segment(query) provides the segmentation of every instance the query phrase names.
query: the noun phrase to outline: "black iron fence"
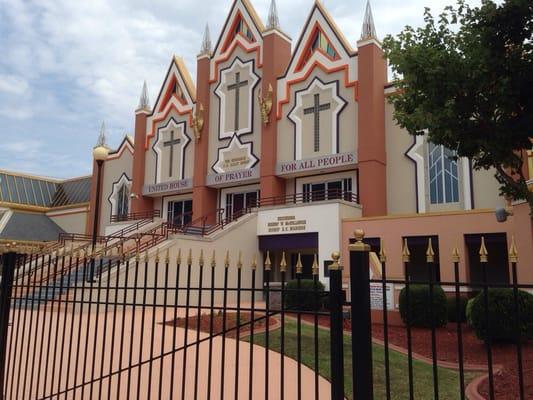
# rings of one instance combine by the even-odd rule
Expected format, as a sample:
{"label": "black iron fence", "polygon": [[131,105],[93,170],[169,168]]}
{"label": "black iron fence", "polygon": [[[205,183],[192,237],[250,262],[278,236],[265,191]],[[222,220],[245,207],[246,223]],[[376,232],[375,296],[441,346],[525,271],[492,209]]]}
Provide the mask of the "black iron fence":
{"label": "black iron fence", "polygon": [[[533,285],[520,285],[517,279],[517,255],[512,247],[510,253],[513,282],[508,285],[476,284],[459,281],[459,254],[454,252],[455,281],[438,283],[434,274],[426,281],[413,280],[408,247],[404,249],[404,279],[388,279],[385,254],[381,252],[381,277],[370,279],[369,246],[363,243],[362,233],[358,233],[343,271],[336,253],[329,269],[329,287],[325,288],[319,278],[319,266],[316,257],[312,267],[312,279],[303,279],[303,267],[299,257],[294,267],[296,279],[290,281],[285,254],[273,265],[267,252],[259,263],[250,254],[247,262],[238,254],[204,257],[203,252],[185,255],[168,249],[163,257],[158,254],[130,257],[124,254],[102,255],[95,259],[77,253],[52,257],[48,254],[20,254],[15,245],[3,249],[0,303],[0,399],[267,399],[465,399],[473,381],[486,382],[486,398],[496,399],[499,375],[495,371],[494,347],[498,345],[492,307],[496,288],[508,291],[512,346],[506,349],[515,355],[516,392],[508,398],[528,399],[528,374],[524,366],[524,350],[533,325],[527,306],[529,300],[523,291],[533,289]],[[463,339],[468,328],[461,318],[463,289],[474,286],[479,290],[474,306],[475,321],[484,337],[484,365],[474,374],[468,370]],[[443,287],[452,288],[448,295],[456,305],[455,342],[458,356],[456,365],[443,368],[439,355],[443,343],[439,339],[440,309],[436,306]],[[425,296],[430,349],[424,360],[418,356],[415,346],[421,314],[414,306],[420,299],[420,292]],[[389,321],[398,310],[388,312],[390,296],[399,297],[388,289],[390,284],[402,289],[398,300],[405,325],[394,328]],[[403,353],[394,336],[399,329],[405,332],[406,340]],[[428,242],[427,263],[430,270],[435,257]],[[374,313],[376,288],[383,312]],[[489,256],[481,248],[481,262]],[[17,273],[26,267],[32,274]],[[383,336],[383,342],[376,343],[378,333]],[[450,379],[450,367],[454,372],[455,379]]]}

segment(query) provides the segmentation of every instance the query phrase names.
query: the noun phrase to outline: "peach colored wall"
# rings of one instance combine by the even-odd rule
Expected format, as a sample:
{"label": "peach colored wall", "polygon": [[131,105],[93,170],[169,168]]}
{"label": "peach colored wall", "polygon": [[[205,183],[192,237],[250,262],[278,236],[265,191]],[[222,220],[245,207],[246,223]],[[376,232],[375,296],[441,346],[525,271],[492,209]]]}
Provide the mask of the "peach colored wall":
{"label": "peach colored wall", "polygon": [[513,206],[514,217],[513,218],[515,239],[519,256],[518,263],[522,268],[519,273],[519,279],[525,278],[533,282],[533,220],[530,215],[530,209],[528,203],[524,202]]}
{"label": "peach colored wall", "polygon": [[359,197],[364,216],[387,215],[386,170],[385,125],[385,110],[384,87],[387,81],[386,72],[386,62],[381,47],[380,49],[376,43],[372,42],[362,45],[358,50],[359,107],[358,130]]}
{"label": "peach colored wall", "polygon": [[[430,235],[437,235],[439,240],[441,275],[443,281],[453,280],[452,249],[458,245],[461,258],[460,265],[460,280],[467,280],[467,273],[465,261],[465,251],[464,234],[502,233],[506,233],[509,242],[516,229],[515,224],[517,217],[510,217],[506,223],[497,223],[493,210],[475,210],[473,211],[413,215],[405,216],[383,217],[355,219],[344,219],[342,225],[342,241],[343,245],[341,250],[342,258],[345,268],[345,279],[349,276],[349,261],[348,243],[355,229],[364,229],[366,237],[379,237],[383,239],[387,258],[387,273],[389,278],[403,278],[402,247],[402,237],[407,236]],[[530,258],[522,257],[518,269],[519,278],[521,283],[533,283],[533,272]],[[529,254],[533,251],[531,241],[531,233],[529,243],[522,244],[523,254]],[[526,228],[521,235],[527,235]]]}
{"label": "peach colored wall", "polygon": [[142,192],[145,178],[145,168],[146,154],[145,145],[147,125],[147,112],[141,110],[136,113],[135,124],[134,156],[133,161],[132,192],[138,195],[140,197],[132,199],[132,212],[141,212],[153,210],[153,200],[154,199],[142,196]]}

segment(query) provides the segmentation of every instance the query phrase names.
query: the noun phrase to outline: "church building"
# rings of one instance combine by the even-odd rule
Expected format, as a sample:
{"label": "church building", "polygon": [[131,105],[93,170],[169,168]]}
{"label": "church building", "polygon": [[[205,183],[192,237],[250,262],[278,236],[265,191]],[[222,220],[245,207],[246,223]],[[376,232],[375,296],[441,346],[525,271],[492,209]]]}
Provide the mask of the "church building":
{"label": "church building", "polygon": [[[310,10],[299,37],[293,40],[281,28],[274,0],[264,24],[249,0],[234,0],[219,36],[213,42],[207,26],[195,65],[187,67],[181,57],[171,56],[165,79],[153,104],[149,99],[145,81],[135,115],[134,137],[126,136],[118,148],[109,151],[98,180],[98,166],[95,161],[86,233],[91,233],[96,219],[98,235],[112,235],[143,219],[151,220],[136,233],[159,227],[165,231],[165,239],[146,248],[151,256],[160,248],[215,251],[222,257],[228,250],[235,258],[239,252],[247,263],[257,254],[261,263],[268,255],[272,263],[272,280],[278,279],[281,259],[284,254],[292,277],[299,256],[306,279],[318,268],[320,280],[328,285],[328,267],[333,251],[341,251],[341,263],[348,263],[348,245],[355,229],[363,229],[375,254],[383,244],[388,256],[388,277],[403,277],[402,248],[408,242],[417,276],[424,277],[428,272],[416,267],[416,260],[424,259],[429,237],[435,249],[438,278],[445,282],[453,279],[452,249],[457,246],[461,255],[461,279],[474,280],[480,277],[478,254],[482,236],[488,248],[492,279],[509,281],[508,249],[514,236],[522,260],[533,260],[532,227],[527,203],[511,203],[500,195],[494,171],[475,171],[467,158],[454,159],[452,150],[428,142],[424,136],[412,137],[395,122],[388,98],[397,90],[387,73],[387,62],[375,29],[370,4],[367,4],[360,40],[345,37],[321,1],[310,2]],[[506,207],[512,213],[505,222],[498,223],[493,210]],[[521,263],[520,280],[533,282],[533,270]],[[196,83],[187,68],[196,68]],[[104,130],[100,142],[105,144]]]}

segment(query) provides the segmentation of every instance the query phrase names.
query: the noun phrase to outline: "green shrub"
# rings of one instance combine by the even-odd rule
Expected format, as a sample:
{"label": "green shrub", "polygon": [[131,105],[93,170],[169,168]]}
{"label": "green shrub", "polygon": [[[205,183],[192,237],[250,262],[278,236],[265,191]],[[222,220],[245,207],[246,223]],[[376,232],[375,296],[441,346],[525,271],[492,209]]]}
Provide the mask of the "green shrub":
{"label": "green shrub", "polygon": [[466,322],[466,310],[468,302],[468,298],[464,297],[459,297],[459,321],[457,321],[457,313],[456,300],[455,296],[447,298],[447,313],[449,322]]}
{"label": "green shrub", "polygon": [[[285,298],[285,306],[287,309],[302,310],[316,310],[321,308],[323,292],[325,287],[321,282],[317,282],[317,291],[320,293],[315,293],[315,284],[313,280],[307,279],[302,279],[300,282],[300,290],[298,290],[298,281],[294,280],[288,281],[286,285]],[[317,296],[321,296],[318,299]]]}
{"label": "green shrub", "polygon": [[[421,327],[430,328],[432,325],[431,309],[429,306],[430,292],[429,285],[424,285],[418,284],[409,286],[409,309],[410,325],[414,327]],[[447,303],[446,296],[442,288],[437,285],[433,285],[433,319],[435,327],[441,327],[446,325],[447,321]],[[399,302],[400,314],[403,321],[407,324],[406,289],[404,288],[400,293]]]}
{"label": "green shrub", "polygon": [[[467,319],[479,339],[484,340],[489,338],[494,341],[515,341],[516,330],[515,313],[514,294],[512,289],[494,288],[488,290],[488,316],[489,322],[488,331],[486,322],[484,293],[481,292],[469,302],[467,313]],[[519,291],[518,299],[520,316],[519,327],[521,334],[521,338],[525,340],[533,338],[533,295],[523,291]]]}

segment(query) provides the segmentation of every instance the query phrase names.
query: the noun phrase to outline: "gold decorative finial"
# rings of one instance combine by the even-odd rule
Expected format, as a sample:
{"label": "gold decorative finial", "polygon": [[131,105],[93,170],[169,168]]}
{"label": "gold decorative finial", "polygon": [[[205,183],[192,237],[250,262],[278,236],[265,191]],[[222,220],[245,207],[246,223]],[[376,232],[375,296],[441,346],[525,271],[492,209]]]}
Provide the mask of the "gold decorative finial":
{"label": "gold decorative finial", "polygon": [[160,249],[158,248],[157,247],[156,252],[155,262],[158,263],[160,262]]}
{"label": "gold decorative finial", "polygon": [[202,248],[200,251],[199,262],[198,262],[200,267],[203,267],[204,265],[204,253]]}
{"label": "gold decorative finial", "polygon": [[379,257],[381,262],[384,263],[386,262],[386,254],[384,248],[384,244],[383,239],[380,239],[380,248]]}
{"label": "gold decorative finial", "polygon": [[264,264],[264,268],[266,271],[270,271],[272,263],[271,264],[270,254],[268,250],[267,253],[266,258]]}
{"label": "gold decorative finial", "polygon": [[170,248],[167,248],[165,258],[165,263],[168,264],[170,263]]}
{"label": "gold decorative finial", "polygon": [[243,265],[242,260],[242,253],[240,250],[239,252],[237,264],[237,268],[240,269],[241,269]]}
{"label": "gold decorative finial", "polygon": [[187,263],[188,265],[192,265],[193,260],[192,259],[192,250],[190,247],[187,259]]}
{"label": "gold decorative finial", "polygon": [[319,267],[318,263],[317,256],[315,253],[314,256],[312,267],[312,274],[315,275],[319,275]]}
{"label": "gold decorative finial", "polygon": [[296,274],[302,274],[303,272],[303,265],[301,259],[301,253],[298,253],[298,257],[296,265]]}
{"label": "gold decorative finial", "polygon": [[230,265],[229,250],[226,253],[226,255],[224,261],[224,266],[225,268],[229,268]]}
{"label": "gold decorative finial", "polygon": [[370,246],[366,244],[363,242],[365,234],[363,230],[361,229],[356,229],[354,232],[355,243],[349,245],[350,252],[351,251],[355,251],[359,252],[366,251],[370,251]]}
{"label": "gold decorative finial", "polygon": [[258,94],[258,98],[260,109],[262,122],[266,125],[270,122],[269,116],[271,112],[273,104],[273,89],[271,83],[268,86],[268,91],[265,97],[263,97],[261,89],[259,89]]}
{"label": "gold decorative finial", "polygon": [[196,141],[199,141],[201,137],[201,133],[203,129],[205,121],[204,116],[204,107],[202,103],[199,103],[199,105],[192,119],[192,123],[191,124],[195,135]]}
{"label": "gold decorative finial", "polygon": [[333,252],[331,255],[331,257],[333,261],[329,266],[329,270],[342,270],[342,266],[339,263],[340,257],[340,253],[338,252]]}
{"label": "gold decorative finial", "polygon": [[460,262],[460,257],[459,250],[457,246],[455,246],[452,252],[452,262],[456,263]]}
{"label": "gold decorative finial", "polygon": [[144,255],[144,262],[147,263],[148,263],[149,259],[148,255],[148,251],[146,248]]}
{"label": "gold decorative finial", "polygon": [[480,261],[482,263],[487,263],[488,261],[488,253],[487,249],[485,245],[485,240],[484,236],[482,236],[481,241],[481,246],[479,251]]}
{"label": "gold decorative finial", "polygon": [[252,270],[256,270],[257,266],[257,255],[254,253],[251,264],[251,268]]}
{"label": "gold decorative finial", "polygon": [[216,259],[215,250],[213,250],[212,255],[211,262],[211,266],[212,268],[216,267]]}
{"label": "gold decorative finial", "polygon": [[139,252],[136,252],[135,259],[136,263],[140,262],[140,256]]}
{"label": "gold decorative finial", "polygon": [[426,258],[428,263],[433,263],[434,261],[434,257],[435,255],[432,244],[432,238],[430,237],[428,241],[428,247],[426,253]]}
{"label": "gold decorative finial", "polygon": [[286,259],[285,252],[282,253],[282,258],[280,264],[280,271],[282,272],[286,272],[287,268],[287,264]]}
{"label": "gold decorative finial", "polygon": [[513,234],[511,241],[511,245],[509,251],[509,261],[512,263],[517,263],[518,261],[518,251],[516,246],[515,239],[514,235]]}
{"label": "gold decorative finial", "polygon": [[181,249],[182,248],[178,249],[178,253],[177,256],[176,261],[178,265],[181,265],[182,261],[182,254]]}
{"label": "gold decorative finial", "polygon": [[404,239],[404,244],[402,252],[402,260],[405,264],[405,262],[410,262],[410,256],[411,254],[408,246],[407,239]]}

